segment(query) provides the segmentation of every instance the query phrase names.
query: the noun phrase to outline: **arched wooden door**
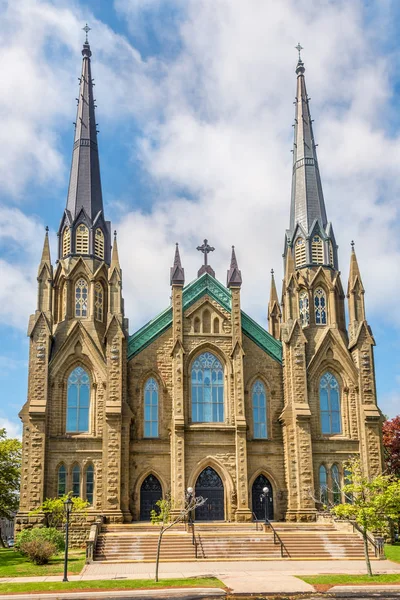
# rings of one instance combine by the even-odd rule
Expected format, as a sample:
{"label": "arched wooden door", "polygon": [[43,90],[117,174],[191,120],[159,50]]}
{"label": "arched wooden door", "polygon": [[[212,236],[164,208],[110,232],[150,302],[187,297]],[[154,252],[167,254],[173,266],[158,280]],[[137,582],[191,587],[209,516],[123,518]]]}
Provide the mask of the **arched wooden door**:
{"label": "arched wooden door", "polygon": [[272,486],[270,482],[264,475],[260,474],[255,480],[252,487],[252,509],[257,519],[264,520],[265,518],[265,507],[263,495],[263,487],[269,487],[269,492],[267,500],[267,516],[268,520],[273,520],[274,515],[273,504],[273,491]]}
{"label": "arched wooden door", "polygon": [[151,474],[146,477],[141,486],[140,493],[140,521],[150,521],[150,514],[151,510],[156,509],[156,502],[162,498],[162,489],[161,485],[159,481],[154,475]]}
{"label": "arched wooden door", "polygon": [[195,515],[195,519],[201,521],[224,520],[224,488],[222,480],[215,470],[210,467],[206,467],[200,474],[197,480],[195,488],[195,493],[196,497],[201,496],[207,499],[205,504],[197,509]]}

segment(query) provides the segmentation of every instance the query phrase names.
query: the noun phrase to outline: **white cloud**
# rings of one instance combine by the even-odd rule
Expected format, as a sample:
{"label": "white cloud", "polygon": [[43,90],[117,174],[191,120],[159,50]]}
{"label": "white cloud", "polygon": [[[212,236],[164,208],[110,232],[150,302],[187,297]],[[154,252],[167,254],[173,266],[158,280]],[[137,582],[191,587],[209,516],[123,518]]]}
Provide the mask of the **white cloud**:
{"label": "white cloud", "polygon": [[22,427],[21,422],[15,420],[11,420],[5,417],[0,415],[0,429],[5,428],[6,432],[8,438],[15,438],[22,439]]}

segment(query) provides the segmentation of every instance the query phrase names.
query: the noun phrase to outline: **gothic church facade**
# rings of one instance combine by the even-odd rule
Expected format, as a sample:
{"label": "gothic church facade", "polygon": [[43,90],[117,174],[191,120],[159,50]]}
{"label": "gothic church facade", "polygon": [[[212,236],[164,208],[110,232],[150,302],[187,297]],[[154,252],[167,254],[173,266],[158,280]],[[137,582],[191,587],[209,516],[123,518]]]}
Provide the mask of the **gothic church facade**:
{"label": "gothic church facade", "polygon": [[[105,515],[112,522],[147,520],[156,499],[170,494],[178,511],[184,504],[188,486],[208,499],[196,516],[204,520],[247,521],[261,516],[260,491],[268,486],[268,510],[270,519],[315,520],[320,502],[340,500],[346,458],[358,454],[367,473],[374,475],[382,470],[381,416],[376,399],[372,333],[366,321],[363,285],[353,247],[347,295],[342,286],[332,224],[327,220],[302,61],[298,61],[290,224],[285,237],[285,269],[280,303],[273,275],[268,310],[269,332],[241,311],[241,275],[234,248],[225,286],[217,280],[207,259],[193,282],[187,285],[177,245],[170,275],[172,301],[165,311],[130,336],[122,296],[122,274],[116,239],[104,214],[102,196],[91,68],[91,51],[87,40],[82,49],[83,59],[68,197],[59,230],[58,260],[53,268],[47,232],[38,273],[38,304],[28,324],[30,341],[28,398],[20,414],[23,424],[23,459],[19,524],[30,523],[29,511],[38,507],[45,498],[59,496],[69,491],[90,501],[89,516]],[[206,259],[209,248],[206,241],[202,248]],[[347,296],[349,321],[344,317]]]}

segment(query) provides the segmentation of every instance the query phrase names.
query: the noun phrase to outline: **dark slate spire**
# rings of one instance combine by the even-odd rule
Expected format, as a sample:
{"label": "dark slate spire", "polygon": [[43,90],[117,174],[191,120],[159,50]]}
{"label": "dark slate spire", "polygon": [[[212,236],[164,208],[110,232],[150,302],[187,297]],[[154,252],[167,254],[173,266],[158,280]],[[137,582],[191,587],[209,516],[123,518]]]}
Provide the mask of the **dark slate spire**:
{"label": "dark slate spire", "polygon": [[232,246],[232,250],[230,268],[227,272],[227,288],[234,287],[240,287],[242,283],[241,271],[239,270],[235,252],[234,246]]}
{"label": "dark slate spire", "polygon": [[184,273],[184,269],[182,268],[180,256],[178,243],[176,243],[175,256],[173,265],[170,270],[170,285],[172,286],[174,285],[183,286],[185,280]]}
{"label": "dark slate spire", "polygon": [[[95,112],[95,100],[93,94],[93,82],[91,70],[91,51],[87,36],[90,29],[86,24],[84,29],[86,36],[82,51],[82,72],[79,81],[79,92],[72,159],[67,204],[59,229],[59,258],[65,258],[65,249],[68,245],[63,243],[65,228],[69,228],[71,241],[69,255],[81,254],[102,259],[109,265],[111,256],[111,224],[104,219],[102,195]],[[77,227],[83,224],[89,229],[89,240],[88,245],[76,244],[76,235]],[[105,240],[99,244],[99,238],[96,234],[100,228]],[[104,248],[100,256],[98,250],[100,246]]]}
{"label": "dark slate spire", "polygon": [[99,161],[95,112],[95,106],[93,94],[93,83],[91,71],[91,52],[89,43],[85,41],[82,52],[83,58],[78,101],[73,152],[67,207],[73,219],[77,216],[82,207],[88,216],[93,220],[103,208]]}
{"label": "dark slate spire", "polygon": [[[308,241],[306,251],[306,261],[303,265],[323,264],[332,266],[337,268],[336,245],[331,224],[328,223],[318,163],[311,116],[304,74],[306,69],[300,55],[301,45],[296,46],[299,52],[299,57],[296,69],[297,79],[297,91],[295,101],[295,111],[294,134],[292,186],[291,198],[290,227],[286,234],[288,244],[293,246],[298,233]],[[323,246],[323,260],[316,262],[312,255],[312,237],[317,234],[322,238]]]}

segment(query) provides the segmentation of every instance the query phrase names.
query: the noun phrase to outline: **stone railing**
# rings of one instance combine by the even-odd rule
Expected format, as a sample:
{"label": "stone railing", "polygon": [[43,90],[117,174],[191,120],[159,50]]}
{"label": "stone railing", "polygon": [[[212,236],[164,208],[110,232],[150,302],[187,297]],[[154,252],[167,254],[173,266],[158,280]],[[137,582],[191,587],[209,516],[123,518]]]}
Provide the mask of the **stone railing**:
{"label": "stone railing", "polygon": [[102,525],[105,517],[101,516],[96,519],[95,523],[92,524],[90,528],[89,537],[86,543],[86,564],[93,562],[94,553],[97,541],[98,534],[101,530]]}

